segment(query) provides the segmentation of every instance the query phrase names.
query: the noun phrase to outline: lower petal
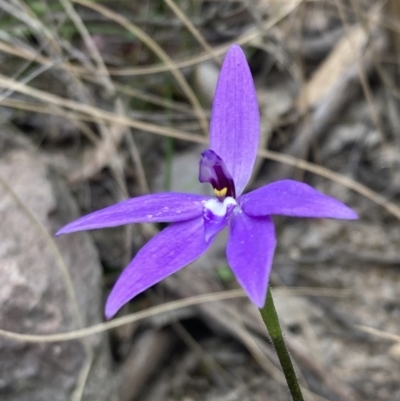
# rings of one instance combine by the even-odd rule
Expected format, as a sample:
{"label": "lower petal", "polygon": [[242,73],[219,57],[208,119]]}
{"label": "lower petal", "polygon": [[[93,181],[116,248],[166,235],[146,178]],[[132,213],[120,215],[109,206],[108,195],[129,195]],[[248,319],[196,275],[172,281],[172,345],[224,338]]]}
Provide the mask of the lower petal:
{"label": "lower petal", "polygon": [[234,214],[231,218],[227,248],[227,257],[229,264],[235,275],[239,283],[247,294],[252,302],[259,308],[263,307],[265,303],[269,277],[276,243],[275,230],[273,222],[270,217],[255,218],[250,217],[241,211]]}
{"label": "lower petal", "polygon": [[188,221],[176,223],[166,228],[151,240],[140,250],[132,261],[122,273],[118,279],[109,296],[106,305],[105,314],[108,319],[114,316],[121,307],[137,295],[195,260],[199,257],[208,249],[212,242],[206,243],[204,236],[204,228],[203,217]]}

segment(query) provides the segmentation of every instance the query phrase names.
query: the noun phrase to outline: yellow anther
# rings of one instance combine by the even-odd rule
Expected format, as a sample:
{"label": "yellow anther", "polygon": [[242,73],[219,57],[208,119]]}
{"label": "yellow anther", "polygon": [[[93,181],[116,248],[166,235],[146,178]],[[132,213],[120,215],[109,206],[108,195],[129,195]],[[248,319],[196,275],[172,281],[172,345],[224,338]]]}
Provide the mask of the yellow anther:
{"label": "yellow anther", "polygon": [[225,197],[227,193],[227,189],[226,187],[224,188],[220,189],[222,190],[214,189],[214,191],[215,195],[220,198]]}

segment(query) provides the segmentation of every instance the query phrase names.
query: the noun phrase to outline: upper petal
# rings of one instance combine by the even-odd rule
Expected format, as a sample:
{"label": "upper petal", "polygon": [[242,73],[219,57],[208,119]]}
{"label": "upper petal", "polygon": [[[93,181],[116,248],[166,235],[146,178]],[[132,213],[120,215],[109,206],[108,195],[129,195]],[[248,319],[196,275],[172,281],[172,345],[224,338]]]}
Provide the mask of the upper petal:
{"label": "upper petal", "polygon": [[134,223],[145,222],[175,222],[188,220],[202,215],[203,207],[203,203],[211,198],[205,196],[172,192],[168,193],[159,193],[132,198],[84,216],[68,224],[58,231],[56,235],[91,229],[110,227]]}
{"label": "upper petal", "polygon": [[162,231],[145,245],[137,254],[133,260],[121,274],[111,292],[107,300],[105,312],[107,318],[114,316],[120,308],[138,294],[195,260],[205,252],[213,242],[206,243],[204,235],[203,217],[192,220],[173,224]]}
{"label": "upper petal", "polygon": [[236,209],[234,214],[231,219],[230,224],[229,237],[227,247],[227,257],[229,264],[235,275],[238,281],[248,295],[250,299],[258,308],[264,307],[268,284],[276,242],[274,225],[270,217],[264,217],[258,218],[250,217]]}
{"label": "upper petal", "polygon": [[298,217],[324,218],[343,219],[357,219],[358,215],[353,210],[334,198],[328,196],[319,192],[310,186],[301,182],[290,180],[281,180],[267,185],[242,196],[240,200],[240,204],[247,215],[251,216],[284,215]]}
{"label": "upper petal", "polygon": [[250,70],[243,52],[238,45],[233,45],[229,49],[222,66],[214,98],[210,127],[210,148],[222,158],[234,180],[237,197],[242,193],[251,175],[254,165],[258,148],[260,129],[260,119],[255,88]]}

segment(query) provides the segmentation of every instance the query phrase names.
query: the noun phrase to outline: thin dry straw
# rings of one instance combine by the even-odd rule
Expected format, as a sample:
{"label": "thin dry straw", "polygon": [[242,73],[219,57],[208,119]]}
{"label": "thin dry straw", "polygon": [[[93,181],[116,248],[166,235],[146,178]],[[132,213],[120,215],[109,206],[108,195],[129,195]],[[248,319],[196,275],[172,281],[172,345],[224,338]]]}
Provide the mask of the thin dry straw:
{"label": "thin dry straw", "polygon": [[[152,307],[142,311],[118,318],[108,322],[95,325],[85,328],[68,332],[46,335],[36,335],[16,333],[0,329],[0,336],[18,341],[34,343],[61,342],[74,340],[101,333],[108,330],[158,315],[175,310],[208,302],[212,302],[245,297],[247,296],[242,289],[226,291],[200,295],[174,301]],[[275,288],[274,292],[280,295],[293,296],[318,296],[341,297],[352,295],[349,291],[335,289],[313,288],[288,288]]]}

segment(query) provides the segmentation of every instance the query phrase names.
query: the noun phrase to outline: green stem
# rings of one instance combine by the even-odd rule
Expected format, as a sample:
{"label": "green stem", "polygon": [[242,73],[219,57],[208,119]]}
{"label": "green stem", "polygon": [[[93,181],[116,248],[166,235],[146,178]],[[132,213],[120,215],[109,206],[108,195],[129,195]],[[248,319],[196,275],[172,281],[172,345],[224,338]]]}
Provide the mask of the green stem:
{"label": "green stem", "polygon": [[276,351],[292,397],[293,401],[304,401],[304,400],[290,356],[284,340],[282,331],[270,289],[268,288],[266,303],[264,307],[260,311],[264,323],[270,336]]}

